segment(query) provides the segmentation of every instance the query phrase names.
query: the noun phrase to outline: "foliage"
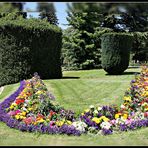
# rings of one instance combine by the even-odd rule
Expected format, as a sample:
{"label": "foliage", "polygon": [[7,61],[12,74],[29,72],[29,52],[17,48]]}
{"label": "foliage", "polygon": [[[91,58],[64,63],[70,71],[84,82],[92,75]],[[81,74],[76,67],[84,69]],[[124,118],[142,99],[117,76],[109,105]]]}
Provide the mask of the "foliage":
{"label": "foliage", "polygon": [[27,12],[23,12],[23,7],[24,3],[20,2],[22,3],[14,2],[10,3],[12,2],[8,3],[1,3],[0,6],[0,18],[3,17],[7,17],[8,15],[12,15],[12,13],[15,17],[16,19],[17,17],[18,16],[23,16],[23,18],[26,18],[27,16]]}
{"label": "foliage", "polygon": [[21,79],[30,78],[31,74],[35,72],[39,73],[43,79],[48,78],[59,78],[62,76],[60,58],[61,48],[62,34],[61,29],[54,25],[52,25],[46,22],[47,21],[42,21],[38,19],[25,19],[19,18],[14,20],[10,19],[8,21],[7,17],[4,17],[0,19],[0,28],[1,32],[0,39],[0,57],[1,55],[0,62],[0,86],[17,82],[21,80]]}
{"label": "foliage", "polygon": [[103,34],[101,38],[102,40],[102,66],[105,71],[109,74],[120,74],[122,73],[128,68],[129,62],[130,51],[132,46],[132,35],[123,33],[105,33],[107,34]]}
{"label": "foliage", "polygon": [[43,2],[44,3],[40,2],[39,2],[37,6],[37,11],[39,11],[40,12],[39,17],[40,15],[40,19],[46,19],[49,23],[54,25],[58,25],[58,21],[55,11],[56,13],[54,6],[54,4],[53,3]]}
{"label": "foliage", "polygon": [[4,13],[8,12],[12,12],[20,10],[18,8],[13,6],[12,3],[1,3],[0,6],[0,12]]}
{"label": "foliage", "polygon": [[127,30],[133,32],[137,31],[142,32],[147,31],[148,22],[147,19],[147,8],[148,4],[146,3],[131,3],[133,4],[127,3],[106,3],[108,4],[104,4],[104,6],[106,9],[105,13],[104,14],[104,20],[102,25],[105,27],[108,27],[113,29],[116,31],[125,31]]}
{"label": "foliage", "polygon": [[70,70],[87,69],[100,68],[101,66],[100,56],[101,56],[100,46],[97,42],[96,37],[97,27],[98,27],[100,23],[101,15],[99,14],[100,10],[99,8],[98,10],[98,5],[95,3],[72,3],[72,5],[68,5],[68,15],[67,19],[69,23],[70,27],[66,30],[65,31],[63,38],[63,65],[66,69]]}
{"label": "foliage", "polygon": [[134,41],[132,51],[133,55],[132,59],[136,61],[134,62],[137,63],[137,61],[142,62],[147,61],[148,57],[148,49],[147,47],[148,43],[147,38],[148,40],[148,32],[135,32],[133,33],[134,37]]}

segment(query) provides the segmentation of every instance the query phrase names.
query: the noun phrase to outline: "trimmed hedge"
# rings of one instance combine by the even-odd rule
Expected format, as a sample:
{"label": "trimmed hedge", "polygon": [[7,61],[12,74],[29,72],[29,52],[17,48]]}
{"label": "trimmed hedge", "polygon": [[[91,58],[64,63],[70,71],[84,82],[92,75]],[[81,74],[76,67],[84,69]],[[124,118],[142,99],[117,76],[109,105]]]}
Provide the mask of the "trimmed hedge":
{"label": "trimmed hedge", "polygon": [[133,37],[132,35],[125,33],[106,33],[101,36],[102,57],[102,68],[109,74],[121,74],[128,68],[130,55],[130,51],[132,47]]}
{"label": "trimmed hedge", "polygon": [[61,78],[62,76],[61,63],[60,58],[61,54],[62,38],[62,32],[60,28],[56,26],[52,25],[45,21],[33,18],[31,19],[24,19],[20,18],[16,20],[8,20],[5,18],[1,18],[0,21],[0,86],[4,85],[18,82],[21,80],[31,78],[34,72],[38,72],[42,79],[57,78]]}

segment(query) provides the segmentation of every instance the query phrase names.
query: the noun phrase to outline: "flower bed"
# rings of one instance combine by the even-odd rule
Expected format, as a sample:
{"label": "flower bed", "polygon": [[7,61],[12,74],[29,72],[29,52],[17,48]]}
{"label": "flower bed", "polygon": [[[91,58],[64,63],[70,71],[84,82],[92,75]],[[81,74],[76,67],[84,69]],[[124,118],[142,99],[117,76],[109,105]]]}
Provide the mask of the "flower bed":
{"label": "flower bed", "polygon": [[121,131],[133,130],[139,128],[148,126],[148,67],[143,66],[140,75],[136,75],[134,80],[131,81],[130,86],[126,91],[123,100],[123,104],[119,107],[115,105],[107,106],[96,106],[90,105],[90,107],[84,111],[81,115],[77,116],[75,114],[72,110],[66,110],[62,107],[56,104],[54,96],[48,91],[44,83],[36,73],[32,79],[21,81],[18,90],[0,104],[0,120],[6,123],[9,127],[18,129],[22,131],[36,132],[52,134],[57,134],[80,135],[83,133],[88,133],[101,134],[105,135],[115,133]]}

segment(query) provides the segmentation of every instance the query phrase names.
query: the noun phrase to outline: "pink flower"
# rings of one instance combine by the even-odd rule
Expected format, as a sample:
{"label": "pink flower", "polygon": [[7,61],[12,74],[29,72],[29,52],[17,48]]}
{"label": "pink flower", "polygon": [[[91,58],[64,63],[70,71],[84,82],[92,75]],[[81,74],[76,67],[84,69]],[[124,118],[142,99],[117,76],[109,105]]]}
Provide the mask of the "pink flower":
{"label": "pink flower", "polygon": [[16,110],[15,112],[15,116],[16,115],[21,112],[20,110]]}
{"label": "pink flower", "polygon": [[134,120],[132,119],[127,119],[125,122],[125,124],[130,125],[128,124],[132,124],[130,123]]}
{"label": "pink flower", "polygon": [[33,117],[29,117],[23,120],[27,125],[28,125],[32,123],[33,122],[35,122],[35,118]]}
{"label": "pink flower", "polygon": [[10,111],[9,110],[8,115],[12,116],[16,115],[15,111]]}
{"label": "pink flower", "polygon": [[117,124],[116,123],[116,120],[114,119],[109,122],[113,125]]}
{"label": "pink flower", "polygon": [[50,121],[50,124],[49,122],[50,127],[54,126],[55,125],[55,121]]}

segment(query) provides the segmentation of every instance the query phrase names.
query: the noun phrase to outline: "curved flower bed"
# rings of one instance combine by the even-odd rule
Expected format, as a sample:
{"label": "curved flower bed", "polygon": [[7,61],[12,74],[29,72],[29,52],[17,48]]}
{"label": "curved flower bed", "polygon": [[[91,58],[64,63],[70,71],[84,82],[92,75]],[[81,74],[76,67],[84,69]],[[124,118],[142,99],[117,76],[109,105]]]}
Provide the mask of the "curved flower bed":
{"label": "curved flower bed", "polygon": [[50,100],[54,99],[54,96],[50,93],[49,93],[44,84],[37,74],[35,74],[35,75],[32,79],[28,80],[21,81],[20,86],[16,92],[6,99],[0,104],[0,121],[2,121],[6,123],[9,127],[18,129],[22,131],[36,132],[45,133],[51,133],[49,134],[57,133],[61,134],[64,133],[70,135],[80,135],[81,133],[80,131],[75,128],[72,124],[72,120],[74,120],[74,113],[70,110],[66,110],[58,105],[53,105]]}
{"label": "curved flower bed", "polygon": [[9,127],[18,129],[22,131],[36,132],[52,134],[56,133],[61,134],[76,135],[80,135],[83,133],[90,133],[101,134],[105,135],[110,134],[121,131],[133,130],[139,128],[148,126],[148,67],[143,66],[140,75],[136,75],[134,80],[131,81],[130,86],[126,91],[123,100],[123,104],[119,107],[115,105],[107,106],[96,106],[90,105],[90,107],[84,111],[81,115],[77,116],[75,114],[72,110],[66,110],[62,107],[57,104],[54,100],[54,96],[48,91],[45,85],[38,75],[36,73],[32,79],[28,80],[21,81],[20,86],[16,92],[6,99],[0,104],[0,120],[6,123]]}

